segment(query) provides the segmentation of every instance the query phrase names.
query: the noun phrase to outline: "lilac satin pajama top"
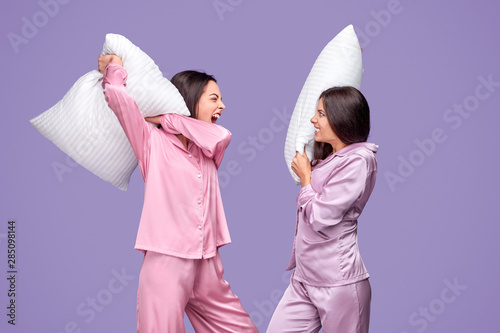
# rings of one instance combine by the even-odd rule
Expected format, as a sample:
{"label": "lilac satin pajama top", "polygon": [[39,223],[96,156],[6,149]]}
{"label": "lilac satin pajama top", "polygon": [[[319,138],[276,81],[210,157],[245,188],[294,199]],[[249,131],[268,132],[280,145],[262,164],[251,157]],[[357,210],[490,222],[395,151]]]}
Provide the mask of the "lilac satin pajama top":
{"label": "lilac satin pajama top", "polygon": [[[119,65],[111,62],[106,68],[103,79],[104,93],[109,106],[116,115],[135,153],[145,185],[144,202],[135,248],[142,251],[153,251],[187,259],[209,258],[215,256],[217,248],[230,242],[230,238],[222,203],[217,174],[217,170],[231,137],[230,132],[221,126],[174,114],[167,114],[161,117],[162,128],[158,129],[145,121],[135,101],[125,90],[127,72]],[[187,151],[181,142],[175,135],[181,133],[190,140]]]}
{"label": "lilac satin pajama top", "polygon": [[294,278],[303,283],[314,286],[323,287],[331,287],[349,284],[366,279],[369,275],[360,256],[357,239],[357,220],[370,196],[375,184],[377,168],[376,153],[378,146],[371,143],[362,142],[349,145],[323,160],[313,167],[310,184],[301,188],[297,198],[297,224],[292,257],[287,271],[295,267]]}

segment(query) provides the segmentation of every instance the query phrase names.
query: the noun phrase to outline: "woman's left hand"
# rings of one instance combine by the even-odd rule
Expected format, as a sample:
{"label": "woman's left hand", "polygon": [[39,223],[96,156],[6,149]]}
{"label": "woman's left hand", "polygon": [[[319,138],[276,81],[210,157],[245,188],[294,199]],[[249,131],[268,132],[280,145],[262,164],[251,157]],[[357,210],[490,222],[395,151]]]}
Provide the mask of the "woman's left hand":
{"label": "woman's left hand", "polygon": [[296,156],[293,158],[291,166],[292,170],[297,174],[301,181],[301,186],[303,187],[311,183],[311,164],[305,150],[303,154],[296,152]]}
{"label": "woman's left hand", "polygon": [[149,117],[145,117],[145,120],[149,122],[157,124],[161,124],[161,117],[162,117],[160,114],[159,116]]}

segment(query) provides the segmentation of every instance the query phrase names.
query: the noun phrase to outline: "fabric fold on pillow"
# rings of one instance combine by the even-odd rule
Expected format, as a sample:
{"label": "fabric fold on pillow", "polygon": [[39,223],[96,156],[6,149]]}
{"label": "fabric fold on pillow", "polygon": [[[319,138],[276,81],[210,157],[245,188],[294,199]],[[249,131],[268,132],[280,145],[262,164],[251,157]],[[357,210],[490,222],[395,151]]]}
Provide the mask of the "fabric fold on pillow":
{"label": "fabric fold on pillow", "polygon": [[[59,102],[45,112],[30,120],[31,124],[44,136],[79,164],[99,177],[122,190],[127,190],[131,175],[137,165],[137,161],[130,144],[114,113],[108,106],[105,100],[101,83],[102,74],[98,70],[93,70],[80,77]],[[169,113],[175,113],[188,116],[189,112],[183,98],[173,84],[165,78],[153,60],[144,52],[125,37],[117,34],[107,34],[102,50],[102,54],[116,54],[123,60],[124,68],[128,74],[126,90],[135,100],[144,117],[149,117]]]}
{"label": "fabric fold on pillow", "polygon": [[322,92],[332,87],[339,86],[352,86],[360,90],[363,71],[361,50],[358,39],[352,25],[350,25],[345,28],[330,41],[321,52],[314,64],[308,76],[299,96],[290,120],[285,143],[284,155],[286,163],[290,173],[296,184],[300,184],[300,178],[295,174],[291,168],[291,163],[297,152],[303,153],[305,150],[310,160],[313,156],[314,134],[314,127],[310,121],[316,112],[317,102]]}

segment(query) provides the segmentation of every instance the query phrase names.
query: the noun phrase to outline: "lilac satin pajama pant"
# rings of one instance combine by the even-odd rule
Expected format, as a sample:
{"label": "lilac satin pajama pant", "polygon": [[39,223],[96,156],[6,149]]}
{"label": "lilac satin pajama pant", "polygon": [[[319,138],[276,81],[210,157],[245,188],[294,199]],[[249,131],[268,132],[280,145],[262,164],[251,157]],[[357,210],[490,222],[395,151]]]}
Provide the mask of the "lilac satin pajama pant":
{"label": "lilac satin pajama pant", "polygon": [[149,251],[145,255],[140,275],[139,282],[137,305],[137,324],[139,333],[176,333],[185,332],[184,323],[184,311],[186,313],[196,331],[201,333],[208,332],[237,332],[242,333],[258,331],[248,315],[243,308],[238,297],[233,294],[228,283],[223,278],[224,271],[218,251],[215,257],[207,259],[185,259]]}
{"label": "lilac satin pajama pant", "polygon": [[297,281],[292,277],[291,282],[284,294],[274,313],[266,333],[317,332],[322,328],[324,333],[367,333],[369,328],[371,289],[368,279],[352,284],[335,287],[313,287]]}

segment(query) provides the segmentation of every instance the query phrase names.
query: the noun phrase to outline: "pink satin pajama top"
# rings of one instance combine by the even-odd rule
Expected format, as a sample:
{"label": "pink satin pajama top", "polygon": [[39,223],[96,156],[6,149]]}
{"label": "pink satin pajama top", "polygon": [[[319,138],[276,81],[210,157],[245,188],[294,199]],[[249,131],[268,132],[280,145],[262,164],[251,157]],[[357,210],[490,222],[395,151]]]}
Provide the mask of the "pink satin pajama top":
{"label": "pink satin pajama top", "polygon": [[297,225],[292,258],[287,269],[295,268],[294,279],[309,285],[321,287],[331,287],[344,285],[360,281],[370,277],[359,254],[357,238],[357,220],[370,196],[375,184],[377,167],[376,156],[377,146],[371,143],[362,142],[349,145],[323,160],[313,167],[310,184],[301,188],[297,198]]}
{"label": "pink satin pajama top", "polygon": [[[222,203],[217,174],[217,170],[231,137],[230,132],[221,126],[174,114],[167,114],[161,117],[162,128],[158,129],[145,121],[135,101],[125,90],[127,73],[119,64],[111,63],[106,68],[103,79],[104,93],[109,106],[115,113],[135,153],[145,185],[144,202],[135,248],[142,251],[152,251],[183,258],[209,258],[215,256],[217,248],[230,242],[230,238]],[[181,133],[190,140],[187,151],[181,142],[175,135]]]}

